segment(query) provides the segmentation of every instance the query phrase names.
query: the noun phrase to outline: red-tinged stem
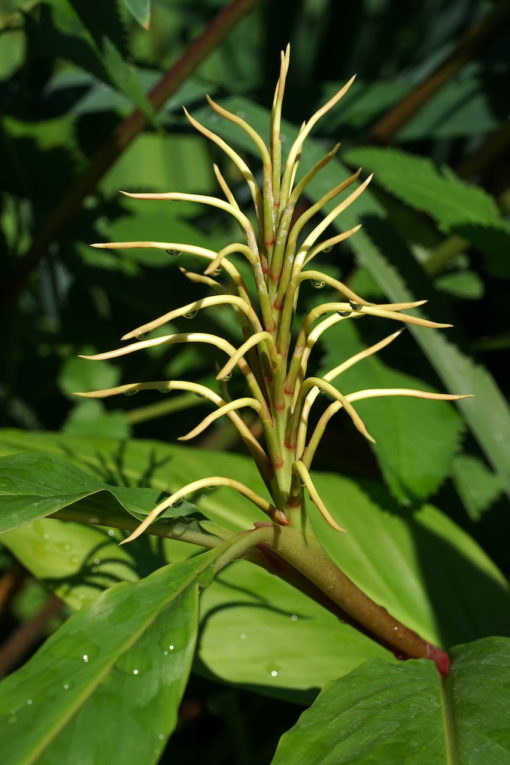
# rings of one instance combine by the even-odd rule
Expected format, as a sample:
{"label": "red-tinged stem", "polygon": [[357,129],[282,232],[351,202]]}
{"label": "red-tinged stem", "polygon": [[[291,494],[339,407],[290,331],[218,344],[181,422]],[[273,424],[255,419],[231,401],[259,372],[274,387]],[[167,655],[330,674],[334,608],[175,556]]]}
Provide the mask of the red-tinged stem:
{"label": "red-tinged stem", "polygon": [[268,543],[258,543],[258,557],[254,561],[293,584],[341,618],[389,649],[400,659],[425,658],[432,660],[441,674],[445,675],[449,672],[450,660],[448,654],[438,647],[430,643],[389,614],[386,609],[373,601],[349,579],[328,556],[308,531],[306,541],[301,532],[290,527],[273,527]]}
{"label": "red-tinged stem", "polygon": [[[45,254],[50,243],[60,237],[63,231],[80,209],[85,197],[92,192],[101,179],[136,136],[147,126],[148,119],[140,110],[135,110],[116,127],[108,139],[99,149],[74,184],[65,194],[59,204],[35,237],[30,248],[24,257],[18,271],[2,292],[0,300],[0,307],[8,307],[16,298],[25,285],[31,273]],[[257,4],[258,0],[231,0],[217,15],[198,38],[191,44],[180,58],[169,69],[149,93],[147,97],[156,113],[227,35],[236,24]]]}
{"label": "red-tinged stem", "polygon": [[[227,544],[221,559],[221,567],[240,557],[244,557],[291,584],[338,617],[391,651],[398,659],[425,658],[432,660],[442,675],[448,674],[450,663],[449,655],[438,647],[430,643],[390,615],[386,609],[373,601],[349,579],[327,555],[313,535],[310,529],[304,534],[299,530],[266,522],[255,524],[255,528],[236,535],[222,529],[220,537],[200,530],[184,519],[176,519],[171,522],[158,522],[149,527],[146,533],[172,538],[210,548]],[[136,520],[120,512],[102,513],[100,517],[92,517],[90,512],[74,508],[57,511],[52,517],[67,520],[111,526],[131,531],[139,524]]]}

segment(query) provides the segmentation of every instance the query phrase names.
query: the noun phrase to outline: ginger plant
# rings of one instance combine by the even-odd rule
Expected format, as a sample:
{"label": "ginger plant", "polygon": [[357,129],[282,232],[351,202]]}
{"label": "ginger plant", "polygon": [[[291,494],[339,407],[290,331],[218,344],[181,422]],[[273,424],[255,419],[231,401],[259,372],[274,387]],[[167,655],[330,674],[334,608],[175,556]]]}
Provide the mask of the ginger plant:
{"label": "ginger plant", "polygon": [[[325,507],[309,473],[318,446],[331,417],[343,409],[363,438],[374,441],[354,405],[359,400],[390,396],[409,396],[427,399],[452,400],[464,397],[409,389],[367,389],[344,395],[332,383],[347,369],[383,349],[398,337],[400,330],[350,358],[321,377],[308,374],[313,349],[323,333],[336,323],[364,317],[385,318],[397,322],[436,328],[449,327],[404,312],[425,303],[372,304],[346,285],[314,268],[311,262],[330,248],[354,236],[361,226],[322,239],[330,224],[362,194],[372,177],[356,185],[360,171],[336,186],[303,213],[296,215],[297,204],[310,182],[337,153],[338,145],[297,181],[301,152],[311,130],[351,87],[354,77],[301,126],[284,162],[282,157],[280,129],[283,97],[290,56],[289,48],[281,54],[280,72],[273,101],[268,145],[246,121],[208,98],[209,105],[221,116],[237,125],[255,144],[262,162],[262,186],[242,157],[225,141],[185,112],[190,124],[224,151],[247,182],[253,203],[255,224],[242,210],[216,164],[213,168],[224,198],[175,192],[126,194],[134,199],[194,201],[218,208],[236,219],[245,241],[232,243],[217,252],[201,247],[173,242],[137,241],[94,244],[98,248],[155,248],[171,254],[188,253],[208,261],[203,274],[180,269],[192,282],[208,285],[215,294],[175,309],[125,334],[122,339],[137,341],[112,351],[85,357],[93,360],[110,359],[154,346],[188,343],[209,343],[229,357],[216,378],[223,381],[238,369],[250,394],[229,401],[207,386],[184,380],[141,381],[76,395],[100,398],[146,390],[191,391],[213,404],[215,409],[180,440],[195,438],[219,417],[228,416],[254,460],[267,489],[268,499],[230,476],[212,476],[197,480],[175,491],[155,507],[124,542],[131,541],[143,533],[166,510],[194,492],[207,487],[226,486],[238,492],[268,515],[268,523],[254,522],[254,527],[232,538],[227,560],[244,555],[298,586],[327,607],[403,657],[427,657],[433,659],[442,673],[448,670],[448,656],[390,616],[386,610],[372,601],[330,560],[317,541],[307,517],[305,496],[314,503],[326,523],[341,534],[349,530],[340,526],[341,512]],[[245,340],[238,348],[220,336],[197,331],[144,339],[140,338],[173,320],[201,310],[228,305],[236,312]],[[337,300],[314,307],[294,332],[300,287],[304,280],[326,284],[338,294]],[[255,299],[230,256],[240,256],[248,261],[255,288]],[[320,393],[331,399],[313,429],[309,427],[309,414]],[[329,201],[352,189],[311,230],[307,225]],[[260,424],[261,440],[255,436],[240,412],[251,408]],[[200,542],[209,547],[225,540],[209,534]],[[178,538],[198,541],[180,528]]]}

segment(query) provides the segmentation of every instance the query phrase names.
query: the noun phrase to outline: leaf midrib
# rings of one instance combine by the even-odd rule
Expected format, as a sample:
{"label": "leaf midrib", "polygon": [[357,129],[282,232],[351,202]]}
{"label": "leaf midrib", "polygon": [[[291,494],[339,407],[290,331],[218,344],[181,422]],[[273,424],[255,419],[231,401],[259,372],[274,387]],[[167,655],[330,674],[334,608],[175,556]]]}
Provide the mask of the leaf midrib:
{"label": "leaf midrib", "polygon": [[[20,761],[20,765],[34,765],[40,755],[59,734],[67,723],[95,691],[101,681],[110,670],[119,657],[133,646],[156,619],[164,608],[168,607],[173,603],[193,584],[193,580],[197,578],[205,567],[209,566],[209,560],[189,575],[177,590],[171,593],[169,599],[165,601],[157,611],[150,616],[136,632],[131,635],[131,639],[125,643],[106,665],[102,671],[95,675],[93,682],[86,686],[82,694],[76,697],[75,702],[69,705],[68,712],[61,717],[56,724],[40,742],[39,746],[28,755],[26,760]],[[126,584],[121,582],[120,586]]]}
{"label": "leaf midrib", "polygon": [[439,693],[442,714],[445,743],[446,765],[460,765],[460,762],[457,743],[457,736],[455,726],[455,720],[448,676],[443,676],[438,673]]}

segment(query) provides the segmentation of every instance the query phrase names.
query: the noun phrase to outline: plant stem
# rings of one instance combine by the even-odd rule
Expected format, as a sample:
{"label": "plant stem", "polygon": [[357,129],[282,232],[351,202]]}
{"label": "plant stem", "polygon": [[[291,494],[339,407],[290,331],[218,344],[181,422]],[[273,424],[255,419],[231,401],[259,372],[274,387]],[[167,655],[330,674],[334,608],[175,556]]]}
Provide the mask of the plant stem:
{"label": "plant stem", "polygon": [[433,660],[441,674],[447,674],[449,669],[449,657],[445,652],[422,638],[416,633],[391,616],[385,608],[377,604],[358,588],[336,565],[326,554],[310,532],[306,532],[307,539],[298,531],[290,527],[275,527],[273,531],[273,539],[269,549],[285,561],[346,615],[352,624],[393,651],[398,658],[427,658]]}
{"label": "plant stem", "polygon": [[[447,674],[449,669],[449,655],[424,639],[390,615],[386,609],[373,601],[349,579],[345,573],[328,557],[308,526],[307,531],[268,523],[256,524],[256,528],[236,534],[218,528],[218,535],[202,531],[196,523],[182,519],[163,520],[151,525],[145,533],[199,545],[208,549],[224,545],[225,550],[216,563],[219,570],[242,556],[291,584],[337,616],[393,652],[398,659],[427,658],[433,660],[441,674]],[[57,511],[52,518],[98,525],[104,525],[131,531],[139,526],[139,521],[121,512],[101,513],[101,517],[93,517],[92,512],[76,508]]]}
{"label": "plant stem", "polygon": [[447,82],[458,72],[491,37],[501,31],[510,13],[510,2],[505,0],[496,3],[491,11],[483,18],[471,26],[463,35],[450,55],[421,83],[380,119],[375,124],[370,132],[371,140],[379,144],[387,144],[404,124]]}
{"label": "plant stem", "polygon": [[[7,307],[13,302],[24,287],[31,273],[45,254],[50,243],[60,237],[63,231],[79,211],[86,196],[92,192],[102,178],[137,135],[147,126],[148,118],[138,110],[134,111],[118,125],[107,140],[99,149],[71,187],[67,190],[59,204],[36,235],[15,276],[2,292],[0,306]],[[222,9],[202,33],[170,68],[148,94],[148,99],[156,113],[204,60],[221,42],[231,30],[256,4],[258,0],[233,0]]]}

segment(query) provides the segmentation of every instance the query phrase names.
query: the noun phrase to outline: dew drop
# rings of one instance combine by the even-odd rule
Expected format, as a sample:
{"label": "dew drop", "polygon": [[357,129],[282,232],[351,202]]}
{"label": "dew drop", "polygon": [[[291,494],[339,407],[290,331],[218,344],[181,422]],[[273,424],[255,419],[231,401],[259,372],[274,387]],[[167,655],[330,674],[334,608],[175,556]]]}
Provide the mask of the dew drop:
{"label": "dew drop", "polygon": [[362,306],[361,304],[353,300],[349,300],[349,303],[353,311],[357,311],[361,310]]}
{"label": "dew drop", "polygon": [[87,654],[83,654],[82,657],[82,659],[84,663],[88,663],[89,661],[89,656]]}
{"label": "dew drop", "polygon": [[194,310],[195,311],[191,311],[185,314],[184,313],[184,318],[188,319],[192,319],[197,315],[198,311]]}
{"label": "dew drop", "polygon": [[181,252],[177,250],[167,249],[166,252],[169,255],[173,257],[176,257],[180,255],[181,253]]}
{"label": "dew drop", "polygon": [[126,390],[125,393],[126,396],[133,396],[137,394],[138,393],[138,389],[134,388],[135,389],[131,388],[133,389]]}
{"label": "dew drop", "polygon": [[291,621],[295,622],[298,621],[298,615],[296,614],[292,614],[290,617]]}
{"label": "dew drop", "polygon": [[166,650],[162,653],[166,656],[168,655],[168,651]]}
{"label": "dew drop", "polygon": [[334,246],[330,246],[323,249],[324,254],[325,253],[328,253],[332,251],[333,247]]}
{"label": "dew drop", "polygon": [[272,677],[277,677],[278,675],[278,671],[276,670],[271,670],[271,672],[270,673]]}
{"label": "dew drop", "polygon": [[163,733],[159,733],[158,735],[158,739],[160,740],[164,740],[165,737]]}
{"label": "dew drop", "polygon": [[133,668],[132,674],[136,676],[137,675],[139,675],[139,669],[135,668],[134,670]]}
{"label": "dew drop", "polygon": [[172,504],[172,507],[174,508],[178,508],[183,505],[183,500],[178,500]]}
{"label": "dew drop", "polygon": [[70,686],[68,683],[65,683],[63,686],[63,688],[65,691],[69,690]]}
{"label": "dew drop", "polygon": [[101,559],[97,558],[95,558],[93,562],[96,566],[101,564]]}
{"label": "dew drop", "polygon": [[33,702],[32,699],[27,699],[26,704],[28,705],[32,705]]}
{"label": "dew drop", "polygon": [[43,540],[45,541],[49,541],[50,539],[50,535],[48,533],[44,533],[43,536]]}
{"label": "dew drop", "polygon": [[339,311],[337,312],[340,317],[345,318],[350,317],[352,312],[349,310],[346,311]]}
{"label": "dew drop", "polygon": [[247,638],[247,634],[245,633],[240,633],[239,637],[241,640],[245,640]]}
{"label": "dew drop", "polygon": [[228,373],[222,377],[221,380],[223,382],[227,382],[231,379],[232,375],[232,373]]}
{"label": "dew drop", "polygon": [[139,340],[143,339],[145,335],[146,334],[142,332],[138,332],[138,333],[134,335],[135,338]]}
{"label": "dew drop", "polygon": [[325,284],[325,282],[324,281],[316,280],[311,280],[311,285],[316,289],[320,289],[324,288]]}
{"label": "dew drop", "polygon": [[170,392],[169,388],[167,387],[161,387],[157,389],[159,393],[166,394]]}
{"label": "dew drop", "polygon": [[173,651],[175,648],[176,647],[172,644],[171,643],[168,647],[169,652],[170,651]]}
{"label": "dew drop", "polygon": [[211,276],[218,276],[221,274],[221,270],[222,270],[219,266],[218,268],[211,272]]}
{"label": "dew drop", "polygon": [[115,535],[115,531],[114,529],[110,529],[107,531],[107,535],[110,537],[113,537]]}

